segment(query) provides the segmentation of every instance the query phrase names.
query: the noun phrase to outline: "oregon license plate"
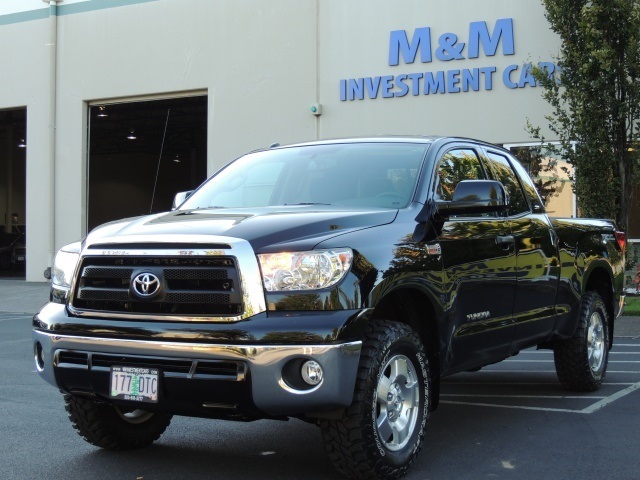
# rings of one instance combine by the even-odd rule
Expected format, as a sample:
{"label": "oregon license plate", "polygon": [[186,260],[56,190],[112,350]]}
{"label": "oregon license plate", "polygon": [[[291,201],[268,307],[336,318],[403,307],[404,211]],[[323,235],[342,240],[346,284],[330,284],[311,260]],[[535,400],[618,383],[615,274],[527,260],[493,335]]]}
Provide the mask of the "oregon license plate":
{"label": "oregon license plate", "polygon": [[158,403],[159,381],[159,370],[152,368],[145,368],[121,366],[111,366],[110,391],[110,398],[140,402],[153,403]]}

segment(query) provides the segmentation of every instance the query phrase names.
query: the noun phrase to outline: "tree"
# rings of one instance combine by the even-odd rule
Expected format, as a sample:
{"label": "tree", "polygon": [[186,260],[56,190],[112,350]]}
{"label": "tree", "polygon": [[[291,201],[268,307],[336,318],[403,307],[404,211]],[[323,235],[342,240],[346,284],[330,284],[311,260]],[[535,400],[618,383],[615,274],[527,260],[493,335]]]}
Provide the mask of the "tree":
{"label": "tree", "polygon": [[[640,176],[639,146],[640,112],[640,0],[542,0],[551,29],[559,35],[561,41],[560,54],[557,63],[560,68],[559,74],[552,74],[534,67],[536,78],[543,87],[543,98],[552,106],[553,114],[547,117],[550,129],[561,142],[554,152],[574,167],[572,175],[581,215],[616,219],[619,227],[627,231],[631,212],[632,188]],[[539,127],[529,127],[533,136],[544,142]]]}

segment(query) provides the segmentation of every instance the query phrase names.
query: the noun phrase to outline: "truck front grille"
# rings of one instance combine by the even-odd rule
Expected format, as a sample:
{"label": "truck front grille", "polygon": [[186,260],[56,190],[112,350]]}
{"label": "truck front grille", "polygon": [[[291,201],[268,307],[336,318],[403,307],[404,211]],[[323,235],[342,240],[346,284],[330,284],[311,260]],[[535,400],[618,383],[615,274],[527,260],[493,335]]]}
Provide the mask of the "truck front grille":
{"label": "truck front grille", "polygon": [[[153,257],[147,256],[88,256],[83,259],[71,306],[78,310],[121,313],[161,315],[210,316],[236,316],[243,314],[243,306],[241,286],[235,257],[225,256]],[[159,292],[148,298],[139,295],[132,286],[132,282],[140,273],[150,273],[160,280]]]}

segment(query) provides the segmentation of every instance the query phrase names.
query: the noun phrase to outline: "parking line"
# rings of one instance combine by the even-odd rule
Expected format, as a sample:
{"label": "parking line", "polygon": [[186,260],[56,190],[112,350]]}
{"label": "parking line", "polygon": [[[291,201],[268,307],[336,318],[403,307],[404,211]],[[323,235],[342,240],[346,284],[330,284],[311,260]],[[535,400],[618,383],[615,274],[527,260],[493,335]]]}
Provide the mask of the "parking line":
{"label": "parking line", "polygon": [[[640,382],[635,383],[640,372],[638,368],[640,352],[640,342],[615,344],[609,358],[609,367],[629,368],[629,370],[608,370],[608,375],[619,375],[616,382],[606,382],[601,385],[615,391],[610,395],[557,395],[508,395],[461,393],[443,393],[441,404],[464,405],[474,407],[483,407],[565,413],[591,414],[628,395],[640,390]],[[545,386],[558,385],[555,370],[552,366],[554,362],[552,351],[530,349],[520,352],[519,358],[508,358],[499,366],[489,366],[476,375],[473,382],[466,381],[464,377],[443,380],[443,386],[448,385],[454,392],[462,386],[482,386],[486,388],[505,386]],[[512,403],[544,403],[554,401],[571,401],[575,404],[576,400],[588,401],[586,408],[557,408],[541,406],[516,405]],[[537,375],[537,382],[496,382],[490,381],[503,374],[520,375]],[[528,363],[535,369],[523,370],[521,364]],[[622,360],[626,358],[635,358],[638,360]],[[622,374],[630,380],[625,382]],[[473,378],[467,373],[466,378]],[[576,405],[586,405],[582,402]],[[628,375],[634,375],[629,379]]]}
{"label": "parking line", "polygon": [[[489,386],[507,387],[511,386],[526,387],[550,386],[549,385],[560,387],[560,383],[556,382],[522,382],[518,383],[510,382],[449,382],[443,382],[443,385],[465,386],[480,386],[484,387]],[[632,382],[611,382],[602,384],[603,387],[627,387],[635,384]],[[449,396],[454,397],[461,396],[463,395],[447,394],[442,394],[443,397]],[[472,394],[468,395],[472,397],[477,396]],[[590,397],[593,398],[600,398],[598,397]]]}
{"label": "parking line", "polygon": [[571,413],[581,413],[583,412],[578,410],[564,409],[555,408],[537,407],[521,406],[509,405],[501,405],[484,403],[468,402],[462,402],[445,400],[439,403],[446,404],[489,407],[498,408],[529,410],[552,412]]}
{"label": "parking line", "polygon": [[28,315],[30,316],[11,317],[6,318],[0,317],[0,322],[12,321],[19,320],[28,320],[32,318],[32,316]]}
{"label": "parking line", "polygon": [[[636,391],[640,390],[640,382],[631,384],[627,383],[603,384],[603,386],[610,385],[618,385],[622,386],[627,385],[627,387],[609,396],[592,396],[534,395],[494,395],[486,394],[482,395],[470,394],[443,394],[441,403],[446,404],[501,408],[553,412],[568,413],[591,414],[624,397]],[[482,402],[476,402],[453,400],[453,398],[501,399],[507,400],[512,399],[555,400],[579,400],[598,401],[580,410],[563,408],[542,407],[518,405],[505,405]],[[475,383],[485,385],[499,385],[494,383]],[[507,382],[501,385],[508,385]]]}
{"label": "parking line", "polygon": [[503,362],[508,363],[553,363],[554,360],[543,360],[523,359],[508,359]]}
{"label": "parking line", "polygon": [[28,342],[30,343],[33,340],[29,339],[20,339],[16,340],[9,340],[3,341],[5,340],[0,341],[0,345],[6,345],[8,344]]}
{"label": "parking line", "polygon": [[582,400],[601,399],[610,398],[606,396],[570,396],[556,395],[552,396],[548,395],[509,395],[471,394],[442,394],[441,397],[463,398],[467,397],[474,398],[506,398],[513,399],[517,398],[532,399],[578,399]]}
{"label": "parking line", "polygon": [[[514,359],[510,359],[505,361],[505,363],[554,363],[554,360],[529,360],[521,359],[523,360],[518,359],[518,360]],[[637,361],[629,360],[609,360],[608,362],[609,364],[614,363],[640,363],[640,361],[636,360]]]}
{"label": "parking line", "polygon": [[[486,373],[526,373],[530,374],[535,373],[540,373],[555,374],[555,370],[495,370],[491,369],[491,370],[488,369],[483,371]],[[614,373],[618,374],[619,373],[623,373],[640,374],[640,371],[617,371],[607,370],[608,374]],[[629,363],[627,362],[621,362],[624,363]]]}
{"label": "parking line", "polygon": [[478,402],[467,402],[448,400],[441,401],[442,404],[462,405],[525,410],[567,413],[591,414],[601,409],[619,399],[640,389],[640,382],[628,387],[614,394],[607,397],[554,397],[541,396],[537,397],[533,396],[491,396],[469,395],[476,398],[505,398],[556,399],[579,399],[590,400],[596,398],[601,398],[599,401],[581,410],[543,407],[522,406],[514,405],[503,405]]}
{"label": "parking line", "polygon": [[619,399],[639,389],[640,389],[640,382],[637,383],[606,398],[584,409],[581,413],[585,413],[589,414],[594,412]]}

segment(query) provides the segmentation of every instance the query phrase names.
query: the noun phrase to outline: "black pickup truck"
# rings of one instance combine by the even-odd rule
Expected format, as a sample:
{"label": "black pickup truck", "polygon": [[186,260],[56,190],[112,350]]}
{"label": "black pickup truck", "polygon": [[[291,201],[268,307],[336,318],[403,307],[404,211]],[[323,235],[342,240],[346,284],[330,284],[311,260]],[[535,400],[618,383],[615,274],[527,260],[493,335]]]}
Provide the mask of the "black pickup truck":
{"label": "black pickup truck", "polygon": [[530,347],[553,349],[559,382],[571,390],[593,391],[602,384],[613,339],[614,321],[621,309],[625,237],[610,220],[550,219],[530,177],[508,151],[480,141],[448,137],[379,137],[276,146],[244,155],[220,170],[172,211],[110,223],[93,230],[83,241],[63,247],[54,259],[50,302],[33,317],[33,339],[36,370],[45,380],[61,390],[72,425],[89,443],[112,450],[143,447],[160,438],[173,414],[242,421],[296,417],[319,424],[329,458],[340,472],[354,478],[396,478],[407,471],[423,444],[428,416],[438,405],[440,377],[496,363]]}

